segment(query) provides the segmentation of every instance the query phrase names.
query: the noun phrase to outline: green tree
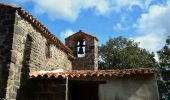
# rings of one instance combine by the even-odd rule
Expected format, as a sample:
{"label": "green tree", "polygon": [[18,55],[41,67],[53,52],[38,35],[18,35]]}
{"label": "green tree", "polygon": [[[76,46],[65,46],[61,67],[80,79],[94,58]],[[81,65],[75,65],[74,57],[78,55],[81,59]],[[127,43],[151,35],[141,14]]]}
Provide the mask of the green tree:
{"label": "green tree", "polygon": [[114,38],[110,38],[109,41],[105,42],[107,43],[102,45],[99,47],[99,59],[100,57],[99,64],[99,69],[125,69],[136,68],[147,67],[156,68],[157,66],[157,64],[154,58],[154,54],[152,53],[150,53],[144,49],[141,48],[137,45],[140,43],[137,43],[132,40],[130,40],[121,36],[120,37]]}
{"label": "green tree", "polygon": [[158,50],[159,60],[161,67],[163,67],[170,66],[170,37],[166,39],[166,43],[164,47],[159,51]]}
{"label": "green tree", "polygon": [[159,74],[158,78],[158,82],[160,97],[161,100],[170,100],[170,76],[169,78],[170,74],[170,37],[169,37],[166,39],[166,43],[164,47],[159,51],[158,52],[159,57],[159,61],[161,68],[160,74]]}

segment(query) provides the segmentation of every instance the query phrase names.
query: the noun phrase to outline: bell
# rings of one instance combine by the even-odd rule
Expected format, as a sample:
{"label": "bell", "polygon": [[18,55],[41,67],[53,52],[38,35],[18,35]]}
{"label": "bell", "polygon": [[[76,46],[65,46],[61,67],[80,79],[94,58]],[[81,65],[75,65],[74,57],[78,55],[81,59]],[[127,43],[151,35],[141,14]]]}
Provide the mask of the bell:
{"label": "bell", "polygon": [[83,47],[80,47],[78,53],[79,54],[84,54],[83,49]]}

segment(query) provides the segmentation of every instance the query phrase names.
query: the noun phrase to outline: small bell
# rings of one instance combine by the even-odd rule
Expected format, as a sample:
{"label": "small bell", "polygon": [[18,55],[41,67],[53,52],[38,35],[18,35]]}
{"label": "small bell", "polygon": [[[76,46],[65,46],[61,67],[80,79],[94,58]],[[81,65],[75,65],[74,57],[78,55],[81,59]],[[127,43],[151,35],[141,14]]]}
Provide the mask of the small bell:
{"label": "small bell", "polygon": [[78,54],[84,54],[83,47],[80,47],[78,51]]}

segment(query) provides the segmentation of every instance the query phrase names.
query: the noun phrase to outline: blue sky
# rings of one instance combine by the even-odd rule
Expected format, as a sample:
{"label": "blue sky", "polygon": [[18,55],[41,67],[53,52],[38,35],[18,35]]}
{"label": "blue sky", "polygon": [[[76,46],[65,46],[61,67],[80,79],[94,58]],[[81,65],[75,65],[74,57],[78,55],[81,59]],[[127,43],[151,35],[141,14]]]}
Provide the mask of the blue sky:
{"label": "blue sky", "polygon": [[64,42],[64,38],[80,30],[89,33],[98,37],[99,39],[99,45],[105,43],[109,38],[113,38],[119,36],[123,36],[130,39],[134,39],[136,42],[140,42],[140,47],[147,49],[151,52],[155,52],[162,48],[165,40],[166,36],[170,35],[170,0],[0,0],[0,1],[20,6],[24,9],[30,13],[41,22],[54,34],[60,39]]}

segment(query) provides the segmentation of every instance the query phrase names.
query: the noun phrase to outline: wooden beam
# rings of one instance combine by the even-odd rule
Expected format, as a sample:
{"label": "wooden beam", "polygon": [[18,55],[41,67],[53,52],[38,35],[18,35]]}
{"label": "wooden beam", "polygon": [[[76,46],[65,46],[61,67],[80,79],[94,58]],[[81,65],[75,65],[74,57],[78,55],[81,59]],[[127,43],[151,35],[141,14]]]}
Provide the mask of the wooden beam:
{"label": "wooden beam", "polygon": [[65,92],[65,100],[68,100],[68,83],[69,85],[68,81],[68,77],[66,77],[66,82],[65,87],[66,85]]}

